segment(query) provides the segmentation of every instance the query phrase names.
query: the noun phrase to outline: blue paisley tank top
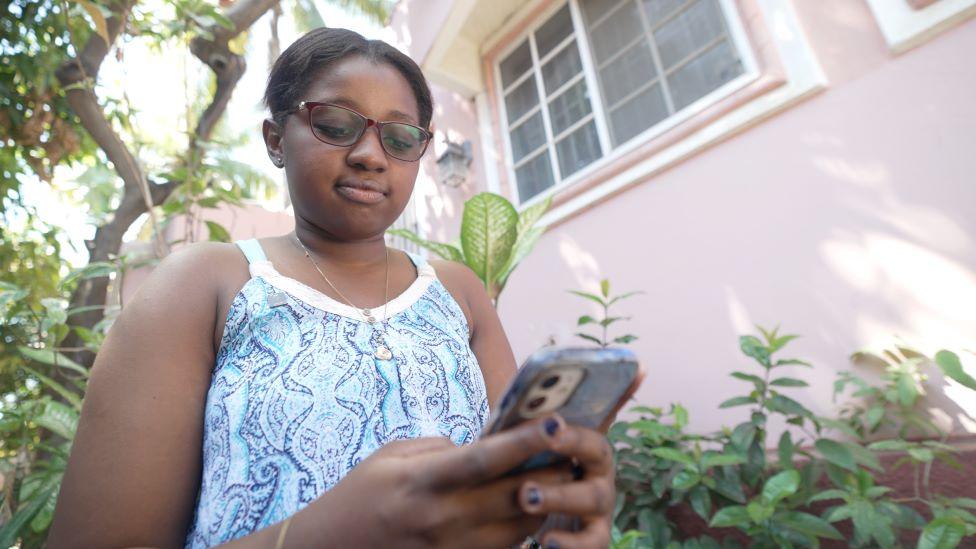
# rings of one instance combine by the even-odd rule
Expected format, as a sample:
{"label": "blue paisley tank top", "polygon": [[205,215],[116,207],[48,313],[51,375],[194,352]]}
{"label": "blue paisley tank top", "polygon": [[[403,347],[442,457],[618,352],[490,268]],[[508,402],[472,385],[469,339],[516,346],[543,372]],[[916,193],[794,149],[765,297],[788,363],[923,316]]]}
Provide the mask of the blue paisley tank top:
{"label": "blue paisley tank top", "polygon": [[194,549],[214,546],[252,533],[293,515],[340,481],[353,467],[389,441],[429,436],[445,436],[458,445],[473,442],[487,421],[489,412],[483,375],[469,344],[468,326],[462,310],[422,257],[408,253],[419,274],[409,289],[388,303],[386,319],[381,306],[372,310],[378,321],[386,321],[386,341],[393,355],[388,361],[373,357],[380,335],[356,310],[276,271],[255,239],[236,243],[248,259],[251,278],[233,299],[221,339],[205,407],[201,485],[186,545]]}

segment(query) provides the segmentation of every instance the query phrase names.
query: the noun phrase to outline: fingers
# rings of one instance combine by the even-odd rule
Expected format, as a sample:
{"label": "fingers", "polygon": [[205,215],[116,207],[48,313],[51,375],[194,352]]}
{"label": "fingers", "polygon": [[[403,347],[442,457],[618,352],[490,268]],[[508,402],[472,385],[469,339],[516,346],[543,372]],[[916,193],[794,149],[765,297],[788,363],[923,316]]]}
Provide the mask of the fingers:
{"label": "fingers", "polygon": [[468,542],[462,543],[463,537],[458,537],[457,547],[481,547],[493,549],[517,546],[523,542],[527,537],[538,531],[543,524],[545,517],[541,516],[521,515],[520,517],[475,528],[458,534],[470,537]]}
{"label": "fingers", "polygon": [[430,452],[434,452],[456,448],[452,441],[445,437],[428,437],[424,438],[399,440],[388,443],[380,450],[384,456],[393,457],[407,457]]}
{"label": "fingers", "polygon": [[615,491],[612,483],[605,477],[584,481],[549,485],[530,482],[523,485],[519,492],[519,503],[526,512],[533,514],[561,513],[581,517],[595,517],[608,516],[612,513],[615,502]]}
{"label": "fingers", "polygon": [[570,425],[563,424],[554,434],[551,447],[556,453],[574,458],[578,464],[587,475],[601,476],[613,471],[613,452],[605,436],[596,430]]}
{"label": "fingers", "polygon": [[566,430],[566,424],[557,416],[529,421],[512,429],[491,435],[472,444],[451,452],[441,452],[434,454],[427,461],[430,472],[429,481],[433,486],[452,487],[460,485],[475,485],[500,477],[531,457],[545,450],[552,449],[560,431]]}
{"label": "fingers", "polygon": [[583,529],[578,532],[554,531],[547,533],[542,540],[542,546],[547,549],[586,549],[605,548],[610,545],[611,537],[611,524],[609,518],[604,517],[598,520],[594,520],[586,523]]}
{"label": "fingers", "polygon": [[451,504],[458,514],[468,513],[467,509],[472,509],[479,523],[487,523],[502,520],[509,520],[525,514],[525,510],[520,503],[519,491],[526,485],[541,486],[558,485],[573,482],[574,478],[570,468],[568,464],[534,471],[464,490],[463,495]]}

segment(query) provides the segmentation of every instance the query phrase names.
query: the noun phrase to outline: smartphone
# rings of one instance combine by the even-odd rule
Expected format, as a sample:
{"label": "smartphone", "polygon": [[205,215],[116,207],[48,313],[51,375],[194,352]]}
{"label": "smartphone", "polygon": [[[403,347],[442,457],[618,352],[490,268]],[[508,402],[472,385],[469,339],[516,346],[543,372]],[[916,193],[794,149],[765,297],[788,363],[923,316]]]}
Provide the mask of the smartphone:
{"label": "smartphone", "polygon": [[[528,420],[557,413],[569,423],[595,429],[602,424],[618,405],[638,373],[638,361],[630,350],[619,348],[547,348],[534,353],[522,366],[496,406],[493,418],[483,432],[482,437],[502,431]],[[513,474],[550,465],[560,460],[561,456],[548,452],[532,457],[509,474]]]}

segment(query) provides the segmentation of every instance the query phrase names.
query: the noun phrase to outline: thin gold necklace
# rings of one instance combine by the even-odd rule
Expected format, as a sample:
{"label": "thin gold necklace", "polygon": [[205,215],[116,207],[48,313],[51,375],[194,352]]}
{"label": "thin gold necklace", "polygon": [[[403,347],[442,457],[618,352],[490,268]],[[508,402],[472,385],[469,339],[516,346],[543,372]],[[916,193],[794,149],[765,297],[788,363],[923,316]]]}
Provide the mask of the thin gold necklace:
{"label": "thin gold necklace", "polygon": [[382,329],[377,331],[376,327],[377,321],[369,308],[360,308],[354,305],[329,279],[324,273],[310,253],[308,249],[301,241],[296,232],[295,239],[303,250],[305,255],[309,260],[320,275],[328,284],[348,305],[361,314],[366,322],[373,328],[374,332],[379,334],[379,342],[374,351],[374,357],[380,360],[390,360],[392,357],[392,353],[388,346],[386,328],[388,298],[389,282],[389,247],[386,248],[386,269],[383,314],[383,320],[380,324]]}

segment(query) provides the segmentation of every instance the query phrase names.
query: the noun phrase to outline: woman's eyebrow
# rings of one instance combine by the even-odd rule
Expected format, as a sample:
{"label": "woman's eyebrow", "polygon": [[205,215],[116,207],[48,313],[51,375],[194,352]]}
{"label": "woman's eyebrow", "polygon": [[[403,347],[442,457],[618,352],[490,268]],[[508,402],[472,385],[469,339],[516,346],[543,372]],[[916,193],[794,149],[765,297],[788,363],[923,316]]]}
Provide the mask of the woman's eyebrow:
{"label": "woman's eyebrow", "polygon": [[[320,99],[319,102],[335,104],[352,108],[358,112],[362,110],[359,104],[354,100],[350,98],[340,96],[336,97]],[[394,109],[387,112],[381,120],[393,120],[398,119],[415,124],[417,123],[416,118],[409,114],[399,110]]]}

